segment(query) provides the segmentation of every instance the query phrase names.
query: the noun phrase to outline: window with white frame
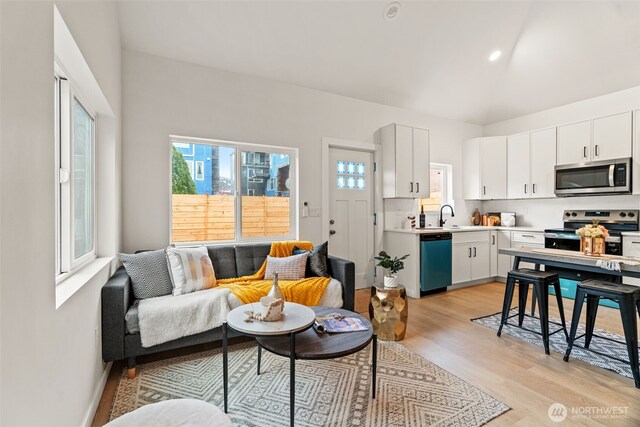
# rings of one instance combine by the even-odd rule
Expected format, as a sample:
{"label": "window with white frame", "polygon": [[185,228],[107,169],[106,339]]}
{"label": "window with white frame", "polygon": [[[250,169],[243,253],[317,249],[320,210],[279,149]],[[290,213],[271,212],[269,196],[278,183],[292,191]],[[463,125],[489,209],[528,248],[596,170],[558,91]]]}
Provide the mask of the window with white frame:
{"label": "window with white frame", "polygon": [[439,211],[443,204],[448,204],[453,205],[452,192],[452,166],[447,164],[430,163],[430,197],[426,198],[420,199],[420,206],[424,206],[425,211]]}
{"label": "window with white frame", "polygon": [[54,76],[55,108],[56,148],[56,270],[57,276],[71,272],[96,257],[96,216],[95,209],[96,203],[95,164],[96,115],[82,99],[65,76],[60,71]]}
{"label": "window with white frame", "polygon": [[[178,244],[207,243],[227,241],[270,241],[296,238],[297,223],[296,208],[295,174],[298,151],[287,148],[223,141],[178,137],[172,137],[172,214],[171,228],[172,242]],[[190,173],[190,165],[181,152],[186,148],[185,144],[192,146],[196,168],[195,180]],[[207,174],[198,180],[198,165],[200,161]]]}

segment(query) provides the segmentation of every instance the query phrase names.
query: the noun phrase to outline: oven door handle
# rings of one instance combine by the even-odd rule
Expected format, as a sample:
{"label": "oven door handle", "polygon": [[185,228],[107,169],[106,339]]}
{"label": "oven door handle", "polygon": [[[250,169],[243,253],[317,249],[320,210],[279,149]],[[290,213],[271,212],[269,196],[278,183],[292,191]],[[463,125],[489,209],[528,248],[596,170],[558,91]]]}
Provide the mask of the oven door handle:
{"label": "oven door handle", "polygon": [[616,164],[611,164],[609,167],[609,177],[608,175],[609,181],[609,187],[615,187],[614,177],[615,165]]}

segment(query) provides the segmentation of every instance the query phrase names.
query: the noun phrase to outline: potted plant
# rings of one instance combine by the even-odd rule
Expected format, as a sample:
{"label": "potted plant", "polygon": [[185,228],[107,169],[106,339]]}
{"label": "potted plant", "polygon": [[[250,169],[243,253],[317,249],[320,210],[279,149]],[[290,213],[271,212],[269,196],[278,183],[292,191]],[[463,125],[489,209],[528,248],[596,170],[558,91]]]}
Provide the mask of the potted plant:
{"label": "potted plant", "polygon": [[409,255],[409,253],[399,258],[397,257],[391,258],[385,251],[381,251],[380,253],[373,258],[379,262],[376,265],[383,268],[387,270],[387,273],[384,277],[384,286],[388,288],[392,288],[397,287],[397,283],[398,279],[396,273],[404,268],[404,261]]}
{"label": "potted plant", "polygon": [[605,253],[605,239],[610,236],[608,230],[603,226],[599,224],[599,220],[595,219],[591,225],[587,225],[577,230],[576,233],[581,236],[581,247],[580,249],[584,254],[592,256],[599,256]]}

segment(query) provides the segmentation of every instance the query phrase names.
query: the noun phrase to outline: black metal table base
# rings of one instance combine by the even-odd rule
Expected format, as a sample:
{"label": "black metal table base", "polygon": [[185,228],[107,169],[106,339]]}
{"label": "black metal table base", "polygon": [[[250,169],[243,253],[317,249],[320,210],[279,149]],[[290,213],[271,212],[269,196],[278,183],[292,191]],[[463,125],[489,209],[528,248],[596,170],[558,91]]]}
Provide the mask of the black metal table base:
{"label": "black metal table base", "polygon": [[[290,338],[289,361],[290,359],[290,425],[294,427],[295,417],[295,337],[297,332],[293,332],[288,334]],[[228,413],[228,327],[226,322],[222,323],[223,343],[223,384],[224,406],[224,412]],[[377,336],[374,332],[372,336],[372,363],[371,367],[372,371],[372,399],[376,398],[377,348]],[[261,367],[262,347],[259,343],[258,346],[257,375],[261,375]]]}

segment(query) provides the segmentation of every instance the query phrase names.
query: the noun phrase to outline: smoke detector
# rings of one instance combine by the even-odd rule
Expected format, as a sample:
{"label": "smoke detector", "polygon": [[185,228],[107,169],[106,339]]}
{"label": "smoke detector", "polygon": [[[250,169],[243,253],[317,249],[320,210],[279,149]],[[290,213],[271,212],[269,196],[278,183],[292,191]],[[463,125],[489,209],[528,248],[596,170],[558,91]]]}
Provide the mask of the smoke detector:
{"label": "smoke detector", "polygon": [[385,8],[384,15],[383,15],[385,20],[389,22],[396,20],[400,12],[401,5],[397,2],[395,2],[390,4]]}

